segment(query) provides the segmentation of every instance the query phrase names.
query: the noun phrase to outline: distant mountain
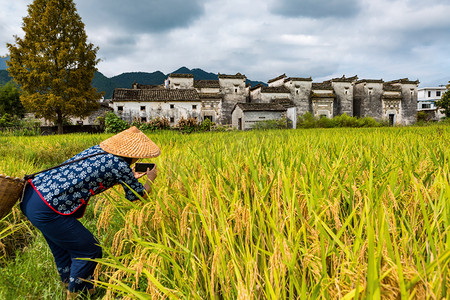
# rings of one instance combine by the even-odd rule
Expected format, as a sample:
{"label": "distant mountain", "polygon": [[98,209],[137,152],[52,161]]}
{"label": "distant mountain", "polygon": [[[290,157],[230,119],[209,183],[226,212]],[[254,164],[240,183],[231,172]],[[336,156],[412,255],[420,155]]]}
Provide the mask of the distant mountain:
{"label": "distant mountain", "polygon": [[0,70],[6,70],[7,67],[6,62],[9,58],[8,56],[5,57],[1,57],[0,55]]}
{"label": "distant mountain", "polygon": [[3,85],[10,81],[13,78],[9,77],[9,73],[5,70],[0,70],[0,85]]}
{"label": "distant mountain", "polygon": [[[159,71],[156,71],[152,73],[142,72],[131,72],[125,73],[109,78],[105,76],[100,72],[96,72],[92,84],[100,92],[105,92],[104,99],[110,99],[115,88],[131,88],[132,84],[135,82],[146,85],[161,85],[168,76],[173,73],[180,74],[193,74],[195,80],[218,80],[218,74],[211,73],[197,68],[193,69],[189,69],[185,67],[182,67],[168,74],[165,74]],[[4,84],[11,80],[6,69],[6,62],[9,57],[0,57],[0,84]],[[260,83],[266,85],[265,83],[257,81],[252,81],[247,79],[247,83],[253,86]]]}
{"label": "distant mountain", "polygon": [[[218,74],[211,73],[197,68],[193,69],[189,69],[185,67],[182,67],[168,74],[165,74],[159,71],[153,72],[154,73],[138,72],[124,73],[110,78],[106,77],[98,71],[93,81],[93,86],[97,88],[98,91],[105,91],[104,99],[111,99],[115,87],[116,88],[130,88],[134,82],[145,85],[161,85],[168,76],[173,73],[178,74],[193,74],[195,80],[218,80]],[[256,85],[260,83],[266,85],[265,83],[257,81],[246,80],[252,86]]]}

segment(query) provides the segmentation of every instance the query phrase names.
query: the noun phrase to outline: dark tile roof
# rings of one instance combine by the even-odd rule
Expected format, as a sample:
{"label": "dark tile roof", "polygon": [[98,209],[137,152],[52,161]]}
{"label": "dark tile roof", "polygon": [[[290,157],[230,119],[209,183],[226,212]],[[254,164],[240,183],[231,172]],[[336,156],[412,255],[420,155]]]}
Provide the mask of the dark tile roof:
{"label": "dark tile roof", "polygon": [[290,90],[284,86],[272,87],[262,86],[261,88],[261,92],[264,93],[290,93]]}
{"label": "dark tile roof", "polygon": [[352,77],[346,78],[344,74],[343,76],[339,78],[334,78],[330,80],[333,82],[354,82],[358,80],[358,76],[356,75]]}
{"label": "dark tile roof", "polygon": [[281,105],[286,108],[295,107],[295,105],[290,99],[286,98],[281,98],[283,99],[276,99],[272,100],[272,104],[273,103]]}
{"label": "dark tile roof", "polygon": [[220,88],[219,81],[217,80],[195,80],[194,83],[194,87],[199,88]]}
{"label": "dark tile roof", "polygon": [[221,99],[224,97],[219,93],[200,93],[199,95],[200,99]]}
{"label": "dark tile roof", "polygon": [[192,74],[184,74],[172,73],[168,76],[174,78],[192,78],[195,76]]}
{"label": "dark tile roof", "polygon": [[359,83],[384,83],[383,79],[363,79],[356,81],[357,85]]}
{"label": "dark tile roof", "polygon": [[132,89],[116,88],[113,94],[112,101],[141,101],[139,102],[148,101],[200,101],[199,95],[195,89]]}
{"label": "dark tile roof", "polygon": [[286,77],[286,75],[284,74],[281,75],[275,78],[268,80],[268,83],[274,82],[281,79]]}
{"label": "dark tile roof", "polygon": [[417,84],[421,83],[418,81],[420,80],[412,81],[407,78],[402,78],[404,79],[400,79],[387,82],[389,83],[393,83],[410,84]]}
{"label": "dark tile roof", "polygon": [[318,83],[312,83],[312,90],[333,90],[333,89],[332,85],[330,81],[326,82]]}
{"label": "dark tile roof", "polygon": [[401,91],[401,86],[390,84],[392,83],[384,83],[383,86],[383,90],[386,91]]}
{"label": "dark tile roof", "polygon": [[286,108],[279,104],[273,103],[237,103],[233,111],[236,107],[240,107],[243,111],[286,111]]}
{"label": "dark tile roof", "polygon": [[333,93],[313,93],[312,91],[311,96],[312,99],[325,98],[336,98],[336,95]]}
{"label": "dark tile roof", "polygon": [[235,75],[229,75],[221,74],[219,73],[218,75],[219,79],[246,79],[246,76],[239,73],[238,73]]}
{"label": "dark tile roof", "polygon": [[250,88],[250,91],[253,91],[260,88],[264,87],[264,85],[260,83]]}
{"label": "dark tile roof", "polygon": [[293,77],[288,77],[290,78],[286,78],[284,81],[284,82],[293,81],[312,81],[312,78],[311,77],[307,78]]}

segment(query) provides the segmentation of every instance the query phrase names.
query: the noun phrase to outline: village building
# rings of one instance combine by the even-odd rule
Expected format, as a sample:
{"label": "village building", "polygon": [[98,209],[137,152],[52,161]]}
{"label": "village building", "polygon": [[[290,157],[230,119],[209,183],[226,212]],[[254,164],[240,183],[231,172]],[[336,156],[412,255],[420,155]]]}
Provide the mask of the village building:
{"label": "village building", "polygon": [[[246,76],[239,73],[235,75],[218,74],[218,80],[194,80],[193,74],[170,74],[163,85],[155,86],[133,84],[132,89],[116,89],[112,99],[114,111],[127,121],[139,120],[146,121],[156,117],[167,117],[173,126],[182,118],[195,117],[199,122],[207,119],[222,125],[231,124],[236,128],[249,129],[255,122],[275,118],[286,118],[289,127],[294,128],[298,116],[309,112],[315,116],[332,118],[343,114],[360,117],[370,116],[379,121],[385,120],[393,124],[410,124],[416,121],[417,105],[417,91],[418,81],[403,79],[387,82],[376,79],[368,79],[358,80],[358,76],[335,78],[321,82],[313,82],[312,78],[288,77],[284,74],[268,81],[268,85],[261,84],[251,87],[246,84]],[[263,119],[262,114],[268,114]]]}
{"label": "village building", "polygon": [[114,110],[111,106],[111,101],[102,99],[100,102],[100,107],[97,109],[93,111],[86,117],[82,118],[78,118],[74,117],[70,119],[70,122],[75,125],[99,125],[100,121],[99,122],[99,118],[104,118],[108,112],[110,112]]}
{"label": "village building", "polygon": [[372,117],[377,120],[383,120],[387,121],[392,125],[400,124],[407,125],[414,123],[417,117],[417,93],[418,81],[411,81],[406,78],[385,83],[382,79],[376,80],[363,79],[356,82],[354,86],[354,115],[358,117]]}
{"label": "village building", "polygon": [[116,88],[112,99],[114,112],[123,119],[129,122],[136,121],[146,122],[157,117],[162,118],[167,118],[173,127],[182,118],[198,118],[201,116],[202,102],[196,90],[191,88],[187,89],[167,89],[163,88],[141,89],[134,89]]}
{"label": "village building", "polygon": [[436,107],[436,101],[440,100],[442,96],[446,91],[446,87],[442,85],[438,87],[426,87],[418,89],[418,94],[417,111],[423,111],[431,115],[432,120],[439,120],[445,116],[441,111],[441,110]]}
{"label": "village building", "polygon": [[160,86],[147,86],[134,83],[132,89],[116,88],[112,98],[114,112],[124,119],[130,122],[134,120],[138,120],[144,122],[156,117],[166,117],[170,122],[172,126],[176,125],[181,118],[197,118],[198,122],[207,119],[220,124],[231,124],[231,111],[237,103],[246,103],[248,96],[248,90],[246,86],[246,76],[239,74],[233,75],[227,75],[219,74],[218,80],[194,80],[193,74],[170,74],[164,84]]}
{"label": "village building", "polygon": [[232,111],[232,128],[240,130],[245,130],[252,129],[259,122],[273,120],[286,120],[286,127],[296,129],[297,118],[296,107],[290,99],[284,98],[278,98],[280,99],[275,99],[269,102],[249,103],[237,103]]}

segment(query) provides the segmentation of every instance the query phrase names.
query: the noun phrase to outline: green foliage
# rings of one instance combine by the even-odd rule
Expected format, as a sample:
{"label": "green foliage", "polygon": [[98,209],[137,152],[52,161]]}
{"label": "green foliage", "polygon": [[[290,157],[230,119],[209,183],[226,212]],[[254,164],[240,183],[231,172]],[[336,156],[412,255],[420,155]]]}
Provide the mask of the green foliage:
{"label": "green foliage", "polygon": [[129,128],[130,126],[126,121],[122,119],[114,113],[112,112],[108,112],[105,116],[105,133],[116,133],[120,132]]}
{"label": "green foliage", "polygon": [[11,81],[0,87],[0,117],[6,113],[22,118],[24,116],[25,110],[20,100],[20,92],[18,87]]}
{"label": "green foliage", "polygon": [[117,133],[122,131],[125,130],[131,126],[126,122],[126,121],[122,119],[114,113],[112,112],[108,112],[105,116],[105,133]]}
{"label": "green foliage", "polygon": [[87,36],[84,29],[84,25],[76,10],[73,0],[34,0],[32,4],[28,6],[28,14],[23,20],[24,39],[16,36],[16,45],[8,44],[10,55],[8,71],[24,92],[20,99],[28,111],[35,113],[37,117],[43,117],[54,122],[58,125],[58,130],[61,134],[64,118],[75,117],[85,117],[93,110],[98,108],[101,96],[92,85],[97,62],[96,55],[98,49],[92,44],[87,42]]}
{"label": "green foliage", "polygon": [[436,101],[436,105],[441,111],[445,116],[446,118],[450,118],[450,85],[446,87],[449,89],[443,94],[440,100]]}
{"label": "green foliage", "polygon": [[200,131],[210,131],[213,126],[215,126],[215,123],[210,120],[210,119],[207,118],[203,120],[203,121],[199,126]]}
{"label": "green foliage", "polygon": [[297,124],[297,128],[326,128],[349,127],[358,127],[356,128],[365,127],[378,127],[388,125],[384,122],[377,122],[374,118],[370,117],[359,118],[355,117],[351,117],[346,114],[342,114],[331,119],[326,117],[316,118],[310,113],[308,112],[303,115],[298,117]]}
{"label": "green foliage", "polygon": [[3,85],[13,80],[9,75],[8,71],[6,70],[0,70],[0,85]]}
{"label": "green foliage", "polygon": [[253,129],[260,130],[280,129],[286,129],[287,127],[287,119],[285,118],[281,118],[277,120],[267,120],[256,122],[253,127]]}

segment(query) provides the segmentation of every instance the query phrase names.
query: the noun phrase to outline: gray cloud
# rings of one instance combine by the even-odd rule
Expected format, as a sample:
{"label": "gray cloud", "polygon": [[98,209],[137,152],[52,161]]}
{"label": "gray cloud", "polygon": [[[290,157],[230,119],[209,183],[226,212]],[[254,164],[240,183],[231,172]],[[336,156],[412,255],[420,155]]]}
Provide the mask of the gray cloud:
{"label": "gray cloud", "polygon": [[201,0],[192,0],[188,1],[182,0],[164,0],[166,1],[150,0],[145,1],[137,0],[129,0],[125,1],[117,0],[105,1],[75,0],[79,13],[85,22],[125,31],[131,34],[139,33],[162,32],[175,28],[189,25],[195,19],[202,15],[204,10],[203,5]]}
{"label": "gray cloud", "polygon": [[[429,85],[445,84],[450,78],[450,45],[448,41],[450,29],[450,0],[336,0],[260,0],[256,5],[253,1],[231,0],[194,0],[140,1],[134,0],[130,3],[116,0],[74,0],[85,25],[89,40],[100,48],[98,56],[101,60],[97,68],[107,76],[136,71],[152,72],[158,70],[168,74],[182,66],[227,74],[244,73],[249,79],[265,81],[284,73],[288,76],[305,77],[312,76],[315,81],[325,80],[335,77],[357,75],[361,78],[381,78],[389,80],[407,77],[425,82]],[[0,12],[0,55],[7,54],[6,42],[11,42],[13,34],[21,35],[20,26],[22,17],[26,15],[26,5],[34,0],[0,0],[0,7],[7,7]]]}
{"label": "gray cloud", "polygon": [[298,17],[321,18],[331,17],[338,18],[345,18],[357,15],[360,9],[358,0],[278,0],[273,3],[274,12],[281,15],[289,17]]}

